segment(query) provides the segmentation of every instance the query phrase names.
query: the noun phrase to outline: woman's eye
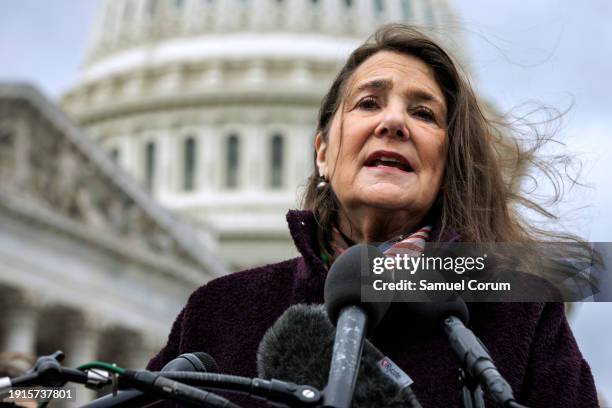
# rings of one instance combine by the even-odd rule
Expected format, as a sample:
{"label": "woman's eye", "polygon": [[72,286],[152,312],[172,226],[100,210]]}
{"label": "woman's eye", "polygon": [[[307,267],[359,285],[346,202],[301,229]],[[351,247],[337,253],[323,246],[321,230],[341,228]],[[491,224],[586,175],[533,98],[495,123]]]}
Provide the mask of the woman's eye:
{"label": "woman's eye", "polygon": [[371,97],[367,97],[361,100],[360,100],[357,106],[362,109],[369,110],[374,110],[378,108],[378,104],[375,98]]}
{"label": "woman's eye", "polygon": [[424,108],[418,108],[413,111],[413,114],[422,119],[430,122],[434,122],[435,120],[435,116],[431,110]]}

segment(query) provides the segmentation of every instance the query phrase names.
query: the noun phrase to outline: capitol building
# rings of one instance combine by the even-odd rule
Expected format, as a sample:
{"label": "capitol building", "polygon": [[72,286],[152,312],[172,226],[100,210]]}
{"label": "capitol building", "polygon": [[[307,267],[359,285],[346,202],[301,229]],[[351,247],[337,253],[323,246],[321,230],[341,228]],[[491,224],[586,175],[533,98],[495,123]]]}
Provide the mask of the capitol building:
{"label": "capitol building", "polygon": [[217,253],[233,271],[285,259],[297,253],[289,237],[284,215],[289,208],[299,207],[300,191],[312,169],[314,133],[319,102],[349,54],[380,25],[389,22],[416,23],[425,29],[436,27],[435,33],[453,50],[462,49],[457,20],[445,0],[107,0],[100,10],[81,72],[73,88],[63,96],[62,105],[96,143],[124,170],[145,187],[162,206],[186,220],[198,230],[212,234]]}

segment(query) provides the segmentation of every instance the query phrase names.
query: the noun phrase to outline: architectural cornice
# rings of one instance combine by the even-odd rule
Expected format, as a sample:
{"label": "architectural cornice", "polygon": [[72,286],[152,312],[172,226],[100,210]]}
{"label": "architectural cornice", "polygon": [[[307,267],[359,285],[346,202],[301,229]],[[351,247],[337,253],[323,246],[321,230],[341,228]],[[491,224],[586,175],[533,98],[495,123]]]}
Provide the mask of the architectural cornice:
{"label": "architectural cornice", "polygon": [[118,119],[122,117],[159,111],[166,111],[174,109],[207,108],[222,106],[226,109],[231,109],[232,106],[247,106],[251,108],[255,106],[269,105],[269,107],[304,107],[309,108],[318,107],[322,94],[324,90],[320,87],[307,87],[297,90],[293,89],[268,87],[264,89],[231,89],[200,91],[194,91],[182,90],[160,95],[151,95],[145,99],[137,97],[115,100],[111,100],[93,105],[73,105],[71,109],[71,115],[82,124],[86,126],[90,123],[95,123],[109,119]]}
{"label": "architectural cornice", "polygon": [[332,61],[342,63],[353,49],[361,43],[359,39],[347,37],[332,37],[314,34],[264,33],[236,33],[224,35],[213,35],[189,38],[175,38],[152,44],[130,48],[110,55],[84,67],[78,78],[78,86],[109,76],[145,68],[162,67],[171,64],[210,61],[247,61],[255,59],[263,59],[281,61],[294,61],[298,60],[327,62]]}
{"label": "architectural cornice", "polygon": [[202,283],[202,272],[189,265],[180,263],[173,259],[156,254],[141,247],[136,243],[129,244],[122,240],[118,240],[116,236],[76,221],[48,209],[32,200],[22,199],[6,191],[0,191],[0,208],[25,222],[36,224],[42,227],[52,229],[55,233],[64,234],[82,242],[86,242],[93,246],[110,252],[130,262],[139,263],[152,273],[163,273],[174,279],[184,280],[186,285],[196,287]]}
{"label": "architectural cornice", "polygon": [[[193,264],[192,268],[200,270],[211,277],[223,276],[227,271],[225,265],[198,239],[190,226],[184,224],[164,210],[140,187],[126,174],[121,170],[87,137],[67,117],[64,113],[33,87],[23,84],[0,84],[0,101],[6,104],[21,103],[29,106],[38,117],[42,118],[50,128],[48,137],[59,137],[65,139],[52,141],[55,145],[70,146],[86,159],[85,164],[90,167],[94,165],[96,177],[101,176],[99,182],[113,185],[112,191],[121,196],[121,203],[132,202],[137,210],[147,218],[143,222],[150,226],[142,227],[144,233],[152,224],[160,234],[165,234],[164,239],[169,239],[180,253],[174,254],[179,257],[186,256],[185,260]],[[45,213],[58,225],[74,234],[89,235],[83,234],[84,230]],[[67,165],[76,160],[77,166],[81,158],[65,158]],[[29,207],[31,216],[42,214]],[[84,185],[87,189],[94,180],[90,179]],[[13,201],[12,209],[17,209],[21,206]],[[117,245],[121,245],[121,236],[115,238]],[[10,203],[12,198],[5,196],[4,203]],[[69,149],[62,153],[69,156],[73,154]],[[23,142],[28,134],[18,135]],[[191,272],[187,272],[186,279],[192,279]],[[94,235],[99,235],[103,241],[103,235],[89,230]],[[68,176],[66,174],[57,174],[55,178]],[[57,161],[61,167],[61,156]],[[143,259],[154,260],[143,255]],[[77,171],[86,171],[79,167]],[[38,145],[36,152],[41,152]],[[12,190],[4,188],[4,192]],[[46,190],[39,194],[47,194]],[[100,217],[99,213],[92,216]],[[63,194],[78,192],[63,192]],[[48,179],[48,175],[41,175]],[[90,201],[94,197],[87,197]],[[8,185],[12,180],[7,180]],[[55,182],[61,183],[62,179]]]}

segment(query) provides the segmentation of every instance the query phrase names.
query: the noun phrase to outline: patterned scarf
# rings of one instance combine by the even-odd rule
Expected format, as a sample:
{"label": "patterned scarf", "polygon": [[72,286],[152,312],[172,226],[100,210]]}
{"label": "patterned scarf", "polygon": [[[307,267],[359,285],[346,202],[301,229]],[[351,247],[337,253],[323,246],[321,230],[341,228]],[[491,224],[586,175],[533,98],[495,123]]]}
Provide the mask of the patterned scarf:
{"label": "patterned scarf", "polygon": [[[398,254],[402,255],[405,254],[409,256],[419,256],[423,251],[432,229],[432,225],[426,225],[411,233],[402,235],[378,245],[379,249],[387,256],[394,256]],[[333,227],[329,244],[331,249],[331,259],[329,259],[328,265],[331,265],[342,252],[354,244],[351,240],[335,227]]]}

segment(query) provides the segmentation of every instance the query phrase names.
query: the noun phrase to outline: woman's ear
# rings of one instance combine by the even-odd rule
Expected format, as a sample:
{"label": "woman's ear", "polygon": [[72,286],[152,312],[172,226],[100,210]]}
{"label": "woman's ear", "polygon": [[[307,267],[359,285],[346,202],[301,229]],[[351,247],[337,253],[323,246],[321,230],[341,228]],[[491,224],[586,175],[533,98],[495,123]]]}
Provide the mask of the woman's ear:
{"label": "woman's ear", "polygon": [[327,144],[324,140],[320,132],[316,136],[315,142],[316,156],[316,163],[318,170],[319,176],[324,176],[322,177],[327,178],[327,163],[326,158],[327,148]]}

